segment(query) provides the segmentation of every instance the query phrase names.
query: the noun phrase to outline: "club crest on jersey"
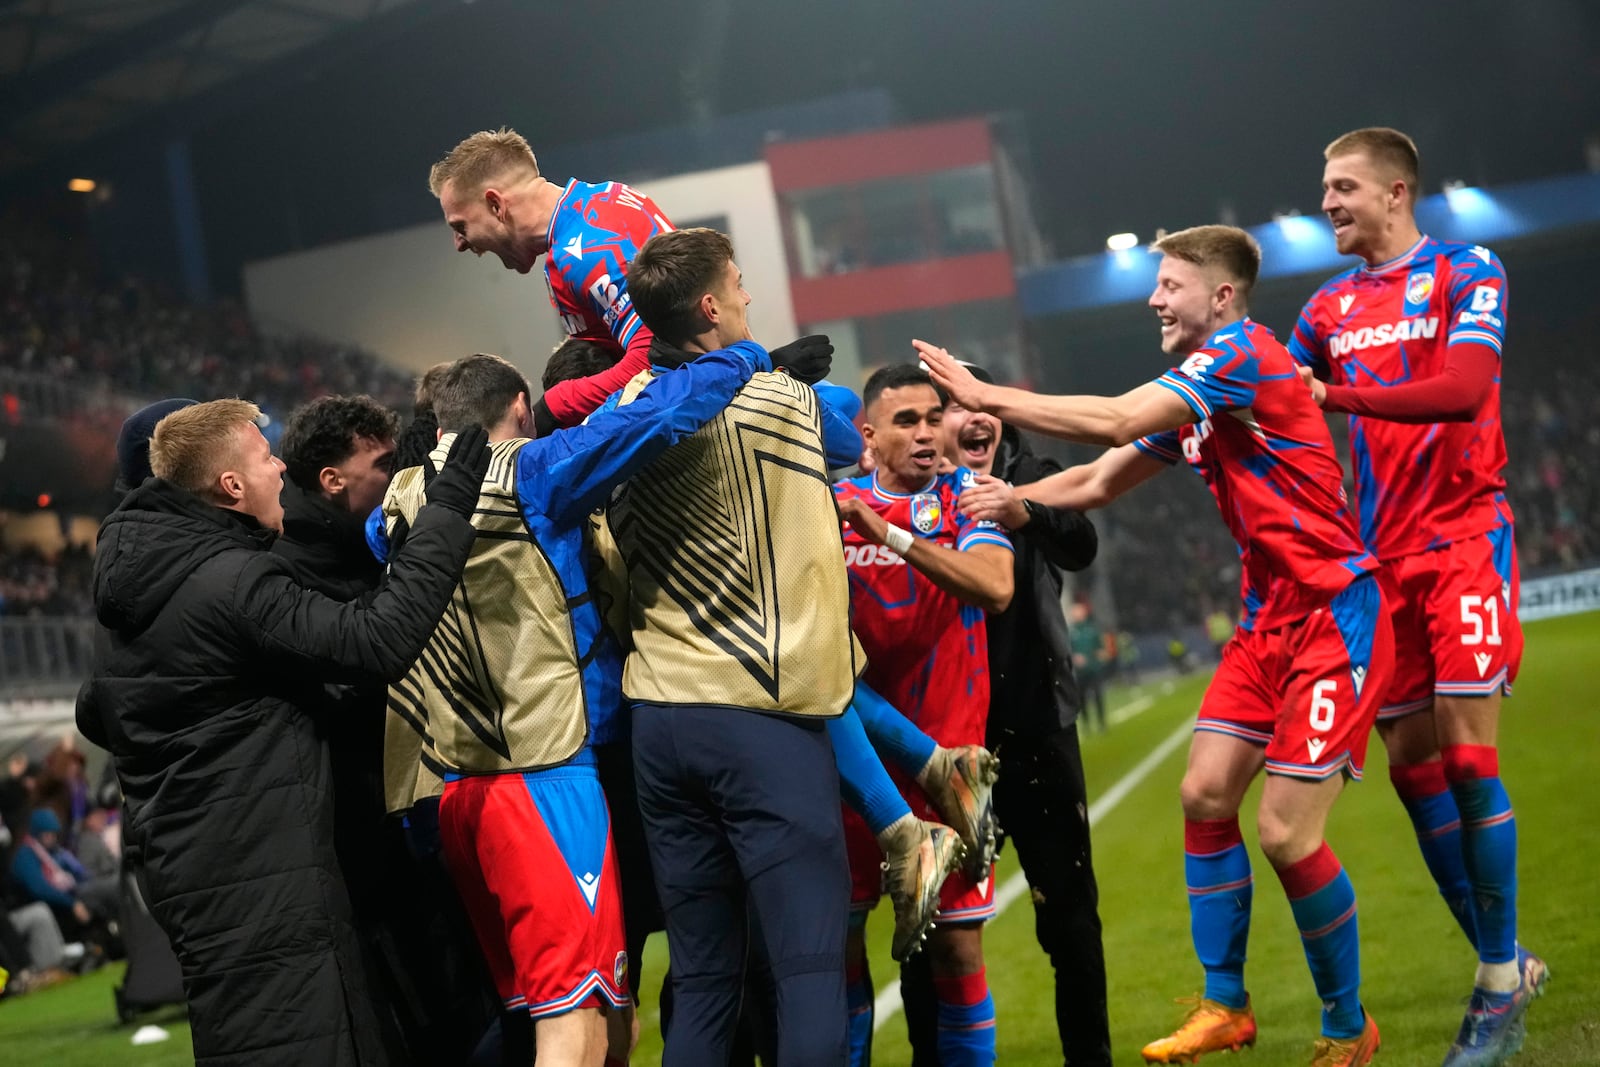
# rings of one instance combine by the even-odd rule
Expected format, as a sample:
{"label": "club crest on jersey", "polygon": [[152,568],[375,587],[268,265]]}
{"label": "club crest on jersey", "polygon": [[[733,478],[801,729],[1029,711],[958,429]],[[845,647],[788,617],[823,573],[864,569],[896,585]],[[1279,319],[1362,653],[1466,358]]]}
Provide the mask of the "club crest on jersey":
{"label": "club crest on jersey", "polygon": [[942,507],[939,497],[933,493],[919,493],[911,500],[911,517],[913,525],[919,533],[930,534],[940,527],[942,520]]}
{"label": "club crest on jersey", "polygon": [[613,969],[614,985],[617,991],[622,991],[627,988],[628,970],[628,963],[626,951],[619,951],[616,955]]}
{"label": "club crest on jersey", "polygon": [[1424,271],[1412,275],[1408,281],[1406,293],[1406,303],[1410,305],[1418,305],[1425,304],[1433,292],[1434,284],[1434,276],[1432,272]]}

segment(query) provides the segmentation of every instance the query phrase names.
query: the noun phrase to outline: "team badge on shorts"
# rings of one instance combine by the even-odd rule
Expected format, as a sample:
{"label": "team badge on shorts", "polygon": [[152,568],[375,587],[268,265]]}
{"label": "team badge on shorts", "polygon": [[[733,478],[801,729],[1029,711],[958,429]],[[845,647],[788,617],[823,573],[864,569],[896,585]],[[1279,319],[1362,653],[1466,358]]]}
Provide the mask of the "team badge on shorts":
{"label": "team badge on shorts", "polygon": [[614,961],[614,988],[620,991],[627,988],[628,970],[628,959],[625,951],[619,951]]}
{"label": "team badge on shorts", "polygon": [[1424,304],[1432,293],[1434,286],[1434,274],[1425,271],[1415,274],[1409,279],[1406,294],[1406,303],[1418,305]]}
{"label": "team badge on shorts", "polygon": [[942,521],[942,507],[939,497],[932,493],[920,493],[913,497],[911,504],[911,516],[913,525],[921,533],[928,534],[938,529]]}

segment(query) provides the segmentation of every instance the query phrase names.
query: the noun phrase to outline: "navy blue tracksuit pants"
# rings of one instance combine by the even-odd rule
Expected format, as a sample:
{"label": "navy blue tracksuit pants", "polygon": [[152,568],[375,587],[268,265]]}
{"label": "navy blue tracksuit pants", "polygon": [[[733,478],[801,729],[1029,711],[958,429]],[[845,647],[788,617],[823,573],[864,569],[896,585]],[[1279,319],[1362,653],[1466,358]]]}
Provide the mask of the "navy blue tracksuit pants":
{"label": "navy blue tracksuit pants", "polygon": [[839,1067],[847,1061],[847,1014],[843,968],[849,885],[835,760],[824,724],[720,706],[639,704],[632,711],[632,740],[640,810],[668,933],[674,1001],[672,1024],[666,1036],[662,1067],[697,1067],[726,1063],[738,1019],[748,959],[753,955],[770,968],[775,992],[777,1060],[786,1067]]}

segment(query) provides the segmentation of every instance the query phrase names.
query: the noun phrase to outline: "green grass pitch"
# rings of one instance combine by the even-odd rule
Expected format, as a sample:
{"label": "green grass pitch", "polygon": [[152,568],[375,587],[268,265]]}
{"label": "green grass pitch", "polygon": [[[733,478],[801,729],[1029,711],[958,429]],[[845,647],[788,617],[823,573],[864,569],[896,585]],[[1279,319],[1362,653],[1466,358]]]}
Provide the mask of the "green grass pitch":
{"label": "green grass pitch", "polygon": [[[1587,842],[1600,824],[1600,791],[1591,769],[1600,747],[1600,613],[1529,624],[1524,670],[1502,722],[1502,762],[1520,828],[1520,934],[1553,968],[1547,994],[1529,1011],[1527,1043],[1516,1067],[1580,1067],[1600,1062],[1600,866]],[[1389,787],[1382,747],[1373,739],[1364,781],[1349,788],[1334,813],[1327,836],[1354,879],[1360,908],[1364,1000],[1381,1027],[1384,1044],[1376,1062],[1397,1067],[1437,1066],[1454,1035],[1471,982],[1474,960],[1426,874],[1407,819]],[[1096,823],[1094,843],[1104,925],[1115,1062],[1140,1065],[1139,1047],[1174,1026],[1183,1011],[1173,999],[1199,990],[1201,976],[1188,942],[1177,791],[1186,748],[1180,744]],[[109,968],[94,976],[0,1005],[0,1045],[7,1063],[44,1065],[190,1064],[188,1030],[177,1010],[151,1018],[171,1031],[171,1040],[153,1046],[131,1046],[132,1029],[116,1026],[110,992],[121,968]],[[1209,1057],[1206,1063],[1272,1066],[1306,1062],[1317,1029],[1318,1007],[1287,904],[1259,853],[1252,851],[1257,887],[1247,978],[1261,1031],[1255,1051]],[[1059,1065],[1050,968],[1035,942],[1026,893],[989,926],[986,938],[989,976],[998,1008],[999,1062],[1008,1065]],[[1193,715],[1205,679],[1183,680],[1108,733],[1083,743],[1093,804]],[[655,1064],[661,1052],[653,997],[666,961],[659,936],[647,954],[644,1036],[633,1062]],[[875,1067],[899,1067],[910,1062],[901,1017],[883,1019],[874,1047]],[[888,957],[888,908],[882,907],[869,927],[874,974],[882,988],[895,976]],[[1245,834],[1254,851],[1252,818],[1258,790],[1246,802]],[[997,870],[1003,884],[1017,869],[1008,855]]]}

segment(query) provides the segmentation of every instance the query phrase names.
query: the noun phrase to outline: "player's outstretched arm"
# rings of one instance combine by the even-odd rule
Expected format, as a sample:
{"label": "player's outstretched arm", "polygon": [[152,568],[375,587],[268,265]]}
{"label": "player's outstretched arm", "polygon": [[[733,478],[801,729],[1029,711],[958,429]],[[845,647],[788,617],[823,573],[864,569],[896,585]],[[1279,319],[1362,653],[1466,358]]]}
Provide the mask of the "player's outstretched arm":
{"label": "player's outstretched arm", "polygon": [[[1098,550],[1098,535],[1092,522],[1077,509],[1037,505],[1031,508],[1009,483],[990,475],[981,475],[959,495],[958,505],[963,515],[978,521],[993,521],[1009,530],[1014,538],[1021,537],[1040,547],[1049,561],[1064,570],[1075,571],[1085,569],[1093,563]],[[1052,461],[1046,461],[1050,465],[1045,469],[1059,471],[1060,467]]]}
{"label": "player's outstretched arm", "polygon": [[632,402],[594,416],[586,424],[528,442],[518,454],[517,493],[523,507],[547,516],[562,526],[575,523],[601,504],[613,488],[642,469],[674,443],[694,433],[723,410],[754,373],[768,368],[767,352],[750,340],[711,352],[656,377]]}
{"label": "player's outstretched arm", "polygon": [[[908,563],[925,575],[937,586],[965,603],[996,613],[1008,608],[1014,592],[1013,553],[1009,547],[998,544],[979,544],[959,551],[913,536],[911,545],[902,554]],[[847,497],[839,501],[841,516],[865,540],[878,545],[886,545],[889,534],[889,522],[858,499]]]}
{"label": "player's outstretched arm", "polygon": [[1167,468],[1167,464],[1130,444],[1107,451],[1091,463],[1073,466],[1036,482],[1015,487],[1017,495],[1051,507],[1087,510],[1103,506]]}
{"label": "player's outstretched arm", "polygon": [[245,565],[237,577],[230,596],[216,603],[218,631],[231,630],[269,664],[291,665],[325,681],[358,680],[373,673],[392,683],[403,679],[433,633],[450,602],[476,538],[469,519],[477,503],[491,455],[484,430],[473,427],[458,434],[441,471],[430,487],[430,501],[420,510],[403,546],[394,554],[387,581],[370,602],[334,600],[301,585],[265,552]]}
{"label": "player's outstretched arm", "polygon": [[996,386],[981,382],[945,350],[917,339],[912,342],[936,383],[969,410],[988,411],[1007,423],[1074,442],[1114,447],[1124,445],[1149,434],[1166,431],[1197,420],[1189,408],[1173,391],[1151,382],[1116,397],[1080,396],[1048,396],[1008,387]]}
{"label": "player's outstretched arm", "polygon": [[534,404],[535,436],[544,437],[561,428],[576,426],[601,406],[608,397],[624,386],[635,376],[649,366],[648,352],[652,334],[641,325],[618,362],[596,374],[555,383]]}

